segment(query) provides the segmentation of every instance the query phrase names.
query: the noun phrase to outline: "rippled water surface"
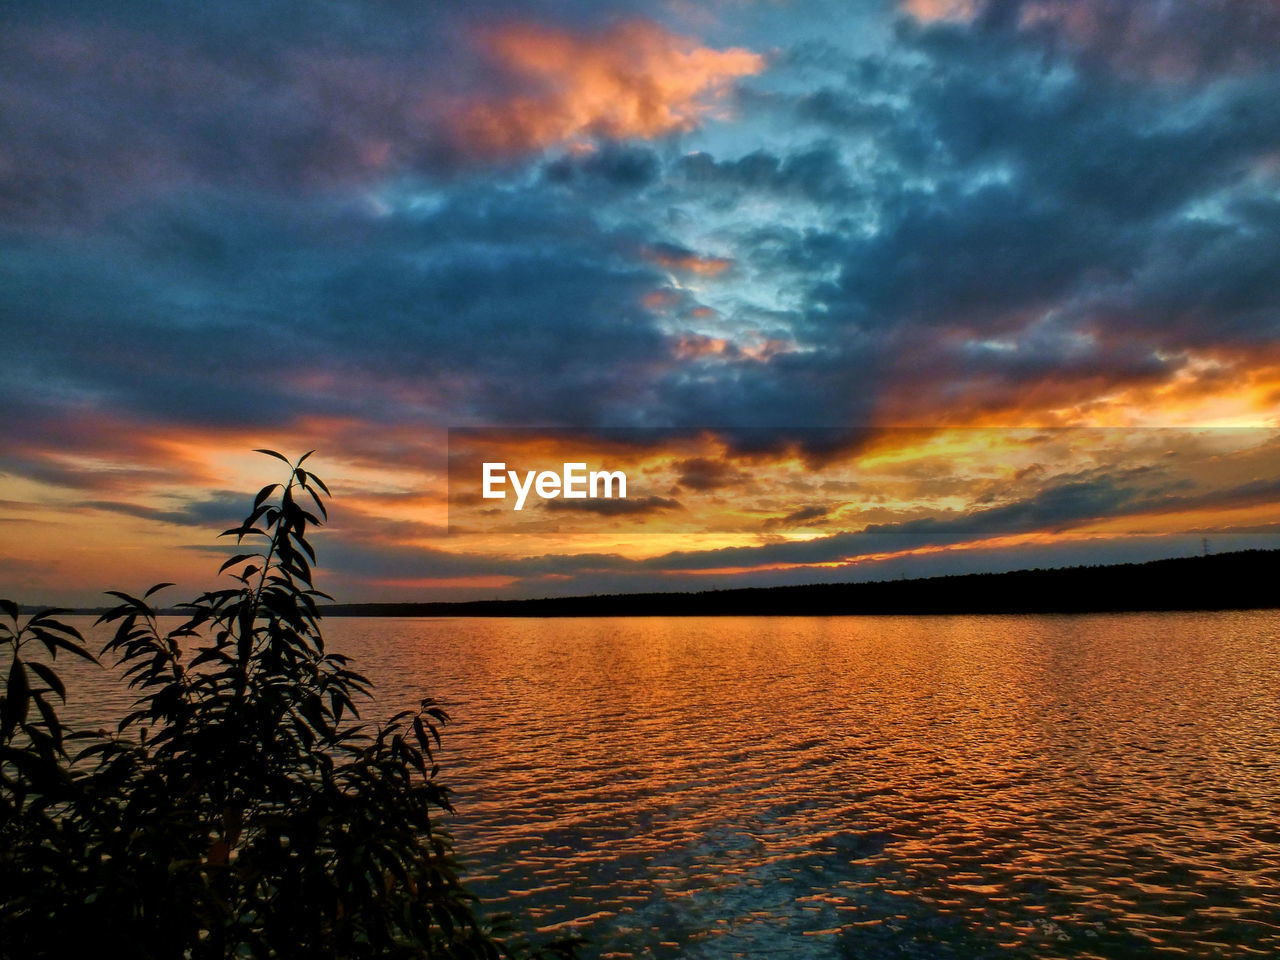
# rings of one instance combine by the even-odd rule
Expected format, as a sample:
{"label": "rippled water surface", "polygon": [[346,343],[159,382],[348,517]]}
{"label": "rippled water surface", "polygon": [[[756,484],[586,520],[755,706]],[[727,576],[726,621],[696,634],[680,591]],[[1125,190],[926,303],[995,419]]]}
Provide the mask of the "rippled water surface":
{"label": "rippled water surface", "polygon": [[599,957],[1280,957],[1280,614],[1244,613],[1016,617],[501,620],[330,620],[325,634],[377,683],[382,713],[436,695],[454,715],[440,761],[460,808],[455,830],[481,896],[536,930],[584,933]]}

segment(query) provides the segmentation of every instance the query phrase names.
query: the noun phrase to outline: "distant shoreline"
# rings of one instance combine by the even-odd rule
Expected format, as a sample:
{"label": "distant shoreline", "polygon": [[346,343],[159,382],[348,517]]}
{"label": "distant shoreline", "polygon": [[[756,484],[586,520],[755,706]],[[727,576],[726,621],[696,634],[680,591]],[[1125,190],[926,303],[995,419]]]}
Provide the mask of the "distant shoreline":
{"label": "distant shoreline", "polygon": [[1280,608],[1280,550],[1248,550],[1209,556],[1112,565],[1024,570],[991,574],[969,574],[907,580],[728,589],[698,592],[660,592],[514,600],[334,604],[320,608],[325,617],[614,617],[1022,614],[1237,610]]}
{"label": "distant shoreline", "polygon": [[[1280,608],[1280,551],[1254,550],[1147,562],[940,576],[914,579],[727,589],[693,592],[656,592],[503,600],[358,603],[321,605],[323,617],[509,617],[514,618],[755,616],[1080,614],[1117,612],[1212,611]],[[99,616],[107,607],[64,609],[64,613]],[[182,616],[182,609],[164,608],[159,614]]]}

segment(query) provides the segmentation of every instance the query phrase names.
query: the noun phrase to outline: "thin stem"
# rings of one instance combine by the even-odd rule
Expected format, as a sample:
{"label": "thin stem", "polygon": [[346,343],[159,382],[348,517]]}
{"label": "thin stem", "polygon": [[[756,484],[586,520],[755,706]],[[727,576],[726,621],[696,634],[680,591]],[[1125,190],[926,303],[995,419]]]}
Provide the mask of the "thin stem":
{"label": "thin stem", "polygon": [[284,517],[284,506],[296,481],[297,466],[292,466],[290,479],[281,497],[281,513],[276,519],[268,548],[263,557],[263,566],[259,576],[259,582],[252,594],[248,608],[241,611],[240,618],[241,641],[250,645],[245,648],[245,655],[240,658],[236,693],[237,701],[242,700],[247,686],[248,662],[248,654],[251,650],[253,634],[263,591],[273,558],[277,550]]}

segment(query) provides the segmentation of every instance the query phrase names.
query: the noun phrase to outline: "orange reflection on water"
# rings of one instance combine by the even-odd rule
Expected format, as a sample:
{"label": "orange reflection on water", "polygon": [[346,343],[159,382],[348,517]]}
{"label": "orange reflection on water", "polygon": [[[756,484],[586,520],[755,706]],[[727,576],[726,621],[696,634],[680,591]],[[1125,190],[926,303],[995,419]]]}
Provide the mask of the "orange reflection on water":
{"label": "orange reflection on water", "polygon": [[1159,947],[1172,954],[1203,955],[1205,943],[1246,942],[1261,952],[1280,950],[1280,838],[1271,816],[1280,803],[1280,697],[1272,680],[1280,666],[1276,612],[1022,617],[645,618],[605,620],[343,621],[331,624],[332,640],[372,675],[388,710],[428,693],[444,694],[458,723],[445,734],[444,772],[458,789],[460,841],[472,860],[480,890],[540,928],[587,932],[602,950],[675,957],[721,934],[749,956],[898,958],[904,942],[974,957],[1128,957]]}

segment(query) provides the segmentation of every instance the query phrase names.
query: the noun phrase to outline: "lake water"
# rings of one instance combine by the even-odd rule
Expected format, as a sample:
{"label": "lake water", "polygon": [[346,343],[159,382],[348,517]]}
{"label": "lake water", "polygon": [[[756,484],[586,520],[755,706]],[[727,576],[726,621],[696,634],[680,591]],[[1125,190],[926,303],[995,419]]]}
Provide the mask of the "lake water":
{"label": "lake water", "polygon": [[437,696],[453,714],[440,760],[459,807],[454,829],[478,894],[532,930],[584,934],[592,957],[773,958],[1280,956],[1280,613],[1272,612],[1016,617],[504,620],[329,620],[324,625],[331,647],[353,655],[378,688],[380,713]]}

